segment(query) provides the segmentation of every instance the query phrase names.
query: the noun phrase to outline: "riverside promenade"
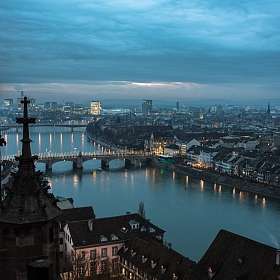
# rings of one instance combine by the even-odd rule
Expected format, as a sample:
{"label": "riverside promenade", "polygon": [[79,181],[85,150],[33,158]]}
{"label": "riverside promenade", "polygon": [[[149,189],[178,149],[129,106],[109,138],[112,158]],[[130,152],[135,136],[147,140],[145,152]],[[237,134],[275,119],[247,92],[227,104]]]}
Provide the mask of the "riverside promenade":
{"label": "riverside promenade", "polygon": [[169,169],[189,176],[198,179],[204,180],[211,183],[219,185],[226,186],[231,188],[235,191],[242,191],[254,194],[261,197],[265,197],[280,200],[280,187],[259,183],[249,181],[245,179],[226,175],[213,172],[212,171],[196,169],[194,168],[179,164],[174,164],[169,166]]}

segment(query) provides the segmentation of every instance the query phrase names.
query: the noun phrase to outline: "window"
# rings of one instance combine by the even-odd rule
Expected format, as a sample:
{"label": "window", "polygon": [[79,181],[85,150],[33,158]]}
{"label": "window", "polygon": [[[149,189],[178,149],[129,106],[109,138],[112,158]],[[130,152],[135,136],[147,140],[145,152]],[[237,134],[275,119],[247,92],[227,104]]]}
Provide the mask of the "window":
{"label": "window", "polygon": [[101,271],[104,273],[107,269],[107,262],[108,261],[104,260],[102,261],[101,262]]}
{"label": "window", "polygon": [[101,251],[101,257],[104,257],[102,258],[107,257],[107,248],[102,248]]}
{"label": "window", "polygon": [[96,249],[94,249],[90,251],[90,259],[94,260],[95,258],[96,260]]}
{"label": "window", "polygon": [[114,246],[113,248],[112,246],[112,256],[117,256],[118,252],[118,246]]}
{"label": "window", "polygon": [[85,258],[85,252],[83,251],[82,250],[81,255],[82,260],[86,259]]}

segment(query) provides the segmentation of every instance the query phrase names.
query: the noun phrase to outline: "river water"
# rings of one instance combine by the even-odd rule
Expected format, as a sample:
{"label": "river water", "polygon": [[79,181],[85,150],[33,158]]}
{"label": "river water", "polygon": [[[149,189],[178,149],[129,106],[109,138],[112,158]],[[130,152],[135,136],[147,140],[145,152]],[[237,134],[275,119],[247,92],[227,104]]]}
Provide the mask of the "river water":
{"label": "river water", "polygon": [[[100,171],[100,161],[89,161],[84,163],[84,168],[82,172],[73,171],[71,162],[61,162],[53,165],[53,172],[47,175],[52,187],[52,191],[56,195],[73,198],[76,206],[93,206],[97,217],[111,216],[137,211],[140,200],[144,202],[147,217],[154,223],[167,231],[166,238],[176,250],[197,261],[203,254],[220,229],[226,229],[275,247],[279,247],[280,237],[280,202],[261,198],[256,199],[254,195],[235,192],[229,188],[215,185],[162,169],[148,168],[124,170],[122,161],[115,161],[110,163],[111,171]],[[87,139],[82,130],[73,132],[68,129],[40,128],[31,128],[32,152],[53,152],[92,151],[96,149]],[[21,147],[21,133],[10,131],[5,136],[7,140],[7,146],[1,150],[3,155],[15,154]],[[38,164],[37,168],[44,171],[44,164]]]}

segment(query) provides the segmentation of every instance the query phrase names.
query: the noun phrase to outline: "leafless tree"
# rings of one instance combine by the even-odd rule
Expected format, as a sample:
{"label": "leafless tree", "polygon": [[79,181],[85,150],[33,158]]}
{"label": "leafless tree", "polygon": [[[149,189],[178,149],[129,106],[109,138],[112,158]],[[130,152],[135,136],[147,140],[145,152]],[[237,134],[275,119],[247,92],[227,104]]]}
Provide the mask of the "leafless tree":
{"label": "leafless tree", "polygon": [[109,279],[113,276],[118,276],[118,267],[113,267],[111,262],[108,258],[104,259],[99,256],[93,259],[92,258],[83,256],[80,252],[75,251],[72,255],[72,267],[71,271],[63,273],[61,275],[62,280],[89,280],[98,278],[101,279]]}

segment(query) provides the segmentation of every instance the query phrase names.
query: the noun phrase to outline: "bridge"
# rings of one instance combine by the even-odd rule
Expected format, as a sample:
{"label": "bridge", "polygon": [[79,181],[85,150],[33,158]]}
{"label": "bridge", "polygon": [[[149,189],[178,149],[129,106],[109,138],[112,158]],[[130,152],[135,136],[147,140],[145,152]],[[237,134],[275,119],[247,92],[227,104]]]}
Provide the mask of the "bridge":
{"label": "bridge", "polygon": [[[132,166],[141,166],[144,161],[151,159],[157,155],[153,152],[135,151],[104,151],[102,152],[80,152],[58,153],[39,153],[37,156],[36,162],[40,163],[44,163],[46,171],[52,171],[53,164],[57,162],[68,161],[72,162],[73,166],[73,169],[83,169],[83,162],[91,160],[101,160],[101,169],[108,170],[109,168],[110,161],[115,160],[124,160],[124,165],[126,169]],[[15,163],[17,155],[8,155],[6,156],[2,156],[2,161]]]}
{"label": "bridge", "polygon": [[[58,127],[62,127],[71,128],[71,132],[75,131],[74,130],[74,128],[83,128],[87,127],[88,123],[87,122],[85,123],[39,123],[31,124],[28,126],[33,127],[54,127],[52,128]],[[22,129],[22,126],[17,124],[9,124],[5,125],[1,125],[0,127],[0,131],[5,131],[14,128],[15,128],[17,132],[20,129]]]}

